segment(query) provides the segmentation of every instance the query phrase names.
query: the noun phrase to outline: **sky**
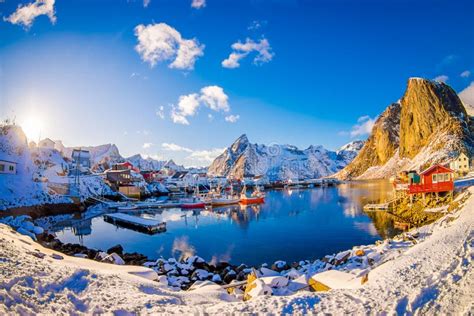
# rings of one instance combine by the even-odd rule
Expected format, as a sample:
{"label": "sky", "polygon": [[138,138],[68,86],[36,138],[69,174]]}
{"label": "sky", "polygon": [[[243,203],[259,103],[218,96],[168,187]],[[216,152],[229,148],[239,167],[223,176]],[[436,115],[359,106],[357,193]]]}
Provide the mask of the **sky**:
{"label": "sky", "polygon": [[355,0],[118,0],[32,0],[24,1],[0,0],[0,119],[12,118],[25,129],[28,137],[33,140],[46,137],[62,140],[66,146],[116,144],[124,157],[138,153],[158,159],[172,159],[187,166],[204,166],[244,132],[251,142],[266,144],[292,144],[304,149],[313,144],[335,149],[353,140],[366,138],[377,116],[391,103],[402,97],[408,77],[421,77],[443,81],[452,86],[466,101],[474,104],[474,52],[473,1]]}

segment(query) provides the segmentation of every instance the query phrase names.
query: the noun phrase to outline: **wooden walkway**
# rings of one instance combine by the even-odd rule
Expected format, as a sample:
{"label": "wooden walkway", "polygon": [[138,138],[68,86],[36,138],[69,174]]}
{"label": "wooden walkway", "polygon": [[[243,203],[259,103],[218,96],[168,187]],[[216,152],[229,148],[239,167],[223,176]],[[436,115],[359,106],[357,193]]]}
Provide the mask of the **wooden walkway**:
{"label": "wooden walkway", "polygon": [[104,220],[108,222],[129,228],[135,228],[140,231],[143,231],[149,233],[153,233],[167,230],[166,229],[166,223],[153,219],[142,218],[137,216],[130,215],[121,213],[115,213],[113,214],[108,214],[104,215]]}

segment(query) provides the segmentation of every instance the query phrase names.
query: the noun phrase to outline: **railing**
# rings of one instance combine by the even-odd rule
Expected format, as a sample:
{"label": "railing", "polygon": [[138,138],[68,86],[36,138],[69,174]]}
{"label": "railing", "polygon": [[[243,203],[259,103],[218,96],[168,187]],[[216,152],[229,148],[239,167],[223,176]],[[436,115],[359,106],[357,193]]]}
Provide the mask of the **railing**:
{"label": "railing", "polygon": [[454,186],[453,182],[440,182],[442,183],[422,184],[413,184],[409,185],[409,192],[410,194],[439,192],[445,192],[452,191],[454,190]]}

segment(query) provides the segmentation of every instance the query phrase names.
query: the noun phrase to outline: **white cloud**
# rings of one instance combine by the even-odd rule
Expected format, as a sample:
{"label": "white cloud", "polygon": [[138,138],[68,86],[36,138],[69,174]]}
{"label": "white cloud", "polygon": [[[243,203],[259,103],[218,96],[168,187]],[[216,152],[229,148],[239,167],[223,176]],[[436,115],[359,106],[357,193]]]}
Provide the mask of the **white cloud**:
{"label": "white cloud", "polygon": [[173,143],[162,143],[162,145],[161,145],[164,150],[171,151],[181,151],[191,153],[193,152],[193,150]]}
{"label": "white cloud", "polygon": [[247,28],[249,30],[257,30],[261,28],[267,24],[267,21],[263,20],[261,21],[257,20],[253,20]]}
{"label": "white cloud", "polygon": [[468,87],[461,91],[458,95],[464,104],[467,111],[469,115],[474,115],[474,81],[472,81]]}
{"label": "white cloud", "polygon": [[191,7],[196,9],[200,9],[206,6],[206,0],[192,0]]}
{"label": "white cloud", "polygon": [[151,148],[153,144],[151,143],[144,143],[143,146],[144,150],[145,149]]}
{"label": "white cloud", "polygon": [[231,46],[233,50],[227,59],[223,60],[221,64],[226,68],[236,68],[240,66],[239,61],[244,58],[252,52],[256,52],[257,54],[253,59],[254,64],[259,65],[266,63],[272,60],[274,54],[269,43],[267,39],[263,38],[260,41],[256,42],[251,39],[247,38],[244,44],[240,41],[235,43]]}
{"label": "white cloud", "polygon": [[227,112],[231,110],[228,101],[228,97],[220,86],[208,86],[201,89],[199,93],[193,93],[188,95],[180,96],[177,106],[173,106],[171,112],[171,118],[173,122],[178,124],[189,125],[188,117],[194,116],[197,112],[200,106],[205,106],[216,112],[222,111],[223,112]]}
{"label": "white cloud", "polygon": [[172,27],[164,23],[152,24],[146,26],[141,24],[134,28],[139,43],[134,48],[139,54],[142,60],[149,63],[153,68],[158,62],[167,61],[171,61],[169,68],[192,70],[198,57],[203,56],[203,51],[205,46],[200,44],[196,39],[183,39],[180,33]]}
{"label": "white cloud", "polygon": [[357,124],[354,125],[350,133],[351,137],[355,137],[367,135],[371,133],[373,127],[376,120],[376,118],[372,119],[368,116],[363,116],[358,119]]}
{"label": "white cloud", "polygon": [[224,92],[222,88],[218,86],[208,86],[201,89],[201,93],[200,100],[206,104],[211,110],[228,112],[230,109],[228,102],[228,96]]}
{"label": "white cloud", "polygon": [[445,83],[448,81],[449,77],[445,75],[441,75],[436,77],[432,80],[440,82]]}
{"label": "white cloud", "polygon": [[151,1],[152,0],[143,0],[143,4],[144,8],[147,8]]}
{"label": "white cloud", "polygon": [[225,117],[225,121],[232,123],[235,123],[240,117],[240,115],[230,115]]}
{"label": "white cloud", "polygon": [[208,164],[212,162],[216,157],[223,153],[225,149],[221,148],[214,148],[216,149],[206,150],[201,150],[193,151],[189,157],[187,157],[188,159],[206,163]]}
{"label": "white cloud", "polygon": [[164,106],[160,106],[158,110],[157,109],[156,114],[160,119],[164,119],[165,117],[164,110]]}
{"label": "white cloud", "polygon": [[471,74],[472,73],[468,70],[464,71],[459,75],[463,78],[468,78]]}
{"label": "white cloud", "polygon": [[26,28],[30,28],[36,18],[41,15],[47,15],[53,25],[56,21],[55,11],[54,8],[55,0],[35,0],[37,1],[21,6],[20,4],[16,11],[6,18],[4,20],[13,24],[23,25]]}

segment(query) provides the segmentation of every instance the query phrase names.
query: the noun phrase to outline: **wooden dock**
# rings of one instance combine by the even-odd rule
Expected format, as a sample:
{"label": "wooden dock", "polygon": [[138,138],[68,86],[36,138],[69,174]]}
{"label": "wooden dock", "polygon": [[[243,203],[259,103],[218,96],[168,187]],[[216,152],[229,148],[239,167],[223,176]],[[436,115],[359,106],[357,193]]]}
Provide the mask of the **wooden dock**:
{"label": "wooden dock", "polygon": [[364,211],[388,211],[389,209],[389,203],[382,203],[380,204],[367,204],[363,206]]}
{"label": "wooden dock", "polygon": [[133,229],[147,233],[152,234],[159,232],[166,231],[166,223],[153,219],[142,218],[137,216],[130,215],[122,213],[116,213],[112,214],[105,214],[103,219],[107,222],[120,226]]}

